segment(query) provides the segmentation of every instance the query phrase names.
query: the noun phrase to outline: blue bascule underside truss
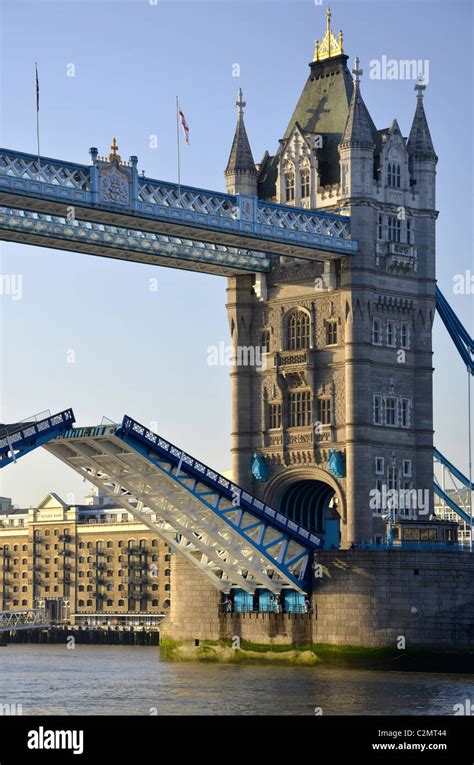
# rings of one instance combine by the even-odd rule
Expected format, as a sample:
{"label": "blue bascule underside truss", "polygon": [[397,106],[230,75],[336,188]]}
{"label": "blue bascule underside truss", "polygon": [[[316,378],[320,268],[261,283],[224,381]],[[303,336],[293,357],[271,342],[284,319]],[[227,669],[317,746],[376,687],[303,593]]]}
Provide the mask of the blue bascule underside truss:
{"label": "blue bascule underside truss", "polygon": [[59,435],[66,430],[72,427],[75,419],[72,409],[67,409],[52,415],[49,414],[36,421],[32,420],[8,425],[0,425],[0,469],[36,448],[45,444]]}
{"label": "blue bascule underside truss", "polygon": [[455,313],[438,287],[436,287],[436,304],[437,310],[454,344],[471,375],[474,374],[474,341]]}
{"label": "blue bascule underside truss", "polygon": [[88,428],[72,428],[45,445],[46,449],[101,489],[195,565],[223,592],[237,587],[253,594],[260,587],[277,594],[286,588],[305,593],[310,573],[312,553],[321,546],[321,539],[246,492],[226,478],[126,415],[120,425],[105,425]]}
{"label": "blue bascule underside truss", "polygon": [[435,468],[439,465],[450,482],[450,487],[440,485],[438,477],[435,472],[434,483],[434,491],[446,505],[458,515],[465,523],[470,524],[471,519],[469,511],[470,509],[470,493],[474,488],[474,483],[470,483],[468,478],[445,457],[438,449],[434,448],[434,458]]}

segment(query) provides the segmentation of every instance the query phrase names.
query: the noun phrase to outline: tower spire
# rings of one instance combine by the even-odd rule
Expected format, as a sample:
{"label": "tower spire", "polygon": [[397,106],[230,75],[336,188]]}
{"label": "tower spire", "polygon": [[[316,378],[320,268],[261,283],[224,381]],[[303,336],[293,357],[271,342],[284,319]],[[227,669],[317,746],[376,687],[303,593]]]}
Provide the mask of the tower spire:
{"label": "tower spire", "polygon": [[374,145],[373,134],[372,128],[373,124],[366,106],[360,92],[360,78],[363,72],[360,66],[360,59],[356,57],[354,63],[354,68],[352,69],[354,88],[345,127],[340,146],[346,146],[353,145],[362,146],[373,149]]}
{"label": "tower spire", "polygon": [[237,124],[230,154],[225,173],[227,189],[229,193],[241,193],[256,194],[256,183],[257,173],[252,153],[243,118],[243,114],[246,103],[243,98],[243,93],[241,88],[239,88],[236,101],[237,113]]}
{"label": "tower spire", "polygon": [[320,44],[318,39],[315,41],[313,61],[319,61],[338,56],[344,53],[343,48],[343,35],[341,30],[337,38],[336,38],[331,28],[331,19],[332,15],[331,10],[328,6],[326,13],[326,32]]}
{"label": "tower spire", "polygon": [[407,149],[410,156],[420,159],[437,160],[437,159],[430,133],[423,103],[426,87],[423,76],[420,73],[417,83],[414,88],[416,92],[417,102],[414,117],[407,144]]}

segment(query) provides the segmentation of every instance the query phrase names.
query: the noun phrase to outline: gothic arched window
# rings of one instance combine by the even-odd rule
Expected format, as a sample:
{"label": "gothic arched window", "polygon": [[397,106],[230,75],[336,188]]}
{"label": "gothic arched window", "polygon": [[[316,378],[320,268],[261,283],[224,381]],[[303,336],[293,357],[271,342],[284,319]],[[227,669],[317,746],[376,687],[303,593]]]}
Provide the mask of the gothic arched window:
{"label": "gothic arched window", "polygon": [[301,186],[301,198],[305,198],[310,196],[310,169],[307,167],[303,167],[300,174]]}
{"label": "gothic arched window", "polygon": [[288,170],[285,174],[285,189],[286,201],[294,201],[295,197],[295,175],[292,170]]}
{"label": "gothic arched window", "polygon": [[309,314],[301,310],[295,310],[289,315],[287,325],[287,350],[298,350],[310,347],[310,318]]}

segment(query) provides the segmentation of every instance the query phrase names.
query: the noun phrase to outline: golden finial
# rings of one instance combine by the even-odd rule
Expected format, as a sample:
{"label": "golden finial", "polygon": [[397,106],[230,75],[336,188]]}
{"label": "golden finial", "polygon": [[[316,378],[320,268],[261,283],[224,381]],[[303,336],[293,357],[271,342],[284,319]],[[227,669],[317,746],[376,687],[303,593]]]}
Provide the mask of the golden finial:
{"label": "golden finial", "polygon": [[326,32],[320,44],[317,39],[315,42],[314,54],[313,61],[319,61],[339,55],[343,53],[343,34],[340,30],[337,40],[331,29],[331,11],[329,7],[326,11]]}
{"label": "golden finial", "polygon": [[114,162],[119,163],[121,159],[120,155],[117,153],[119,148],[115,137],[114,137],[110,148],[111,150],[111,154],[109,154],[109,162]]}

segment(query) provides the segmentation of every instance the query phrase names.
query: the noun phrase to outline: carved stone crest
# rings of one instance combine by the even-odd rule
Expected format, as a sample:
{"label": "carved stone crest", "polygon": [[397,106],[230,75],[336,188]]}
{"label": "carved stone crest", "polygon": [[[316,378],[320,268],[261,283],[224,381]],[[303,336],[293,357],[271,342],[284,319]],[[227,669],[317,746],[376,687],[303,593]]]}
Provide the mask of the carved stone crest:
{"label": "carved stone crest", "polygon": [[118,169],[115,163],[110,166],[100,170],[100,199],[104,202],[110,202],[114,204],[126,205],[130,205],[130,196],[129,183],[127,175]]}

